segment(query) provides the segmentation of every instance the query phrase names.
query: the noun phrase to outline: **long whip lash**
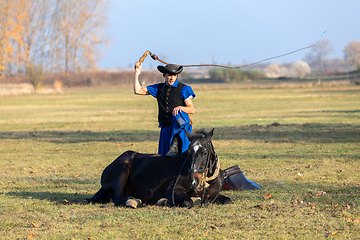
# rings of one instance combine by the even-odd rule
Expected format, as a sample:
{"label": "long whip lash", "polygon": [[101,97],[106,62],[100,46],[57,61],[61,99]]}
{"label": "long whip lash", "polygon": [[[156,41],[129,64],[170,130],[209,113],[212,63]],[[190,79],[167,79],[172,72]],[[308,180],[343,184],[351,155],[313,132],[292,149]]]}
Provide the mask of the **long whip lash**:
{"label": "long whip lash", "polygon": [[[287,53],[272,57],[268,58],[249,64],[238,66],[231,66],[212,64],[208,64],[188,65],[177,65],[176,63],[177,66],[190,67],[203,67],[205,66],[218,67],[230,69],[237,69],[252,66],[260,63],[266,61],[273,59],[278,58],[292,54],[306,49],[311,48],[315,46],[319,43],[326,31],[324,31],[321,35],[319,39],[316,43],[309,46],[298,49]],[[158,56],[154,54],[149,51],[146,51],[139,60],[140,63],[144,63],[143,62],[147,56],[148,55],[150,54],[151,58],[160,62],[167,65],[168,63],[158,58]]]}

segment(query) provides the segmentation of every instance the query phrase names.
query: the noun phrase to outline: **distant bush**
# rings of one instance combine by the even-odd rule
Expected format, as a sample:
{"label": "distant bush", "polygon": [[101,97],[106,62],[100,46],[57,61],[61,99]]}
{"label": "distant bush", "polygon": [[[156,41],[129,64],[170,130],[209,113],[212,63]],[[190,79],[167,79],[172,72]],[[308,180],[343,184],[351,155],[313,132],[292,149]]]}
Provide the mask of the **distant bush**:
{"label": "distant bush", "polygon": [[[132,85],[134,80],[134,71],[123,71],[119,72],[85,72],[74,74],[67,73],[51,74],[33,74],[30,76],[22,76],[10,77],[2,79],[2,83],[12,83],[16,84],[23,83],[29,83],[33,84],[41,83],[50,86],[54,86],[54,82],[61,82],[61,87],[80,87],[99,86],[128,85]],[[158,82],[163,81],[161,74],[157,71],[142,71],[140,79],[141,83],[147,85]],[[37,80],[41,79],[41,81]]]}
{"label": "distant bush", "polygon": [[41,65],[28,65],[26,69],[26,74],[31,84],[33,85],[35,92],[41,87],[43,80],[43,69]]}
{"label": "distant bush", "polygon": [[261,72],[253,70],[232,69],[217,68],[213,68],[209,70],[209,75],[212,80],[219,82],[239,82],[255,80],[260,80],[265,79],[267,78],[265,74]]}

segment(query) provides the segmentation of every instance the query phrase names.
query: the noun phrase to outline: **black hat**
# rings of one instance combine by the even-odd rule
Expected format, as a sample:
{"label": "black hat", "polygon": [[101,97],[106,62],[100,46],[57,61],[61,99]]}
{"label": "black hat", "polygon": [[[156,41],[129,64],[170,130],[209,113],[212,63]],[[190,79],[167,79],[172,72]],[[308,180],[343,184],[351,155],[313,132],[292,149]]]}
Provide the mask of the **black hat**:
{"label": "black hat", "polygon": [[172,64],[166,64],[168,65],[164,66],[159,65],[157,68],[161,73],[165,74],[167,73],[171,75],[177,75],[181,73],[183,69],[183,66],[179,66]]}

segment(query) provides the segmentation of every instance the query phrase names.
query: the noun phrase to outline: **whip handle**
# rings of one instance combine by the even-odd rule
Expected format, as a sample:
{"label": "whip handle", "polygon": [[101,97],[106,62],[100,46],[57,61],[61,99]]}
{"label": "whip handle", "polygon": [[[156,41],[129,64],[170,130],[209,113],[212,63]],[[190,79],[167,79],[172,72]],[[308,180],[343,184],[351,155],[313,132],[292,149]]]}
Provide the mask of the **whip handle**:
{"label": "whip handle", "polygon": [[145,53],[140,57],[139,62],[142,63],[143,63],[145,59],[149,53],[149,51],[145,51]]}

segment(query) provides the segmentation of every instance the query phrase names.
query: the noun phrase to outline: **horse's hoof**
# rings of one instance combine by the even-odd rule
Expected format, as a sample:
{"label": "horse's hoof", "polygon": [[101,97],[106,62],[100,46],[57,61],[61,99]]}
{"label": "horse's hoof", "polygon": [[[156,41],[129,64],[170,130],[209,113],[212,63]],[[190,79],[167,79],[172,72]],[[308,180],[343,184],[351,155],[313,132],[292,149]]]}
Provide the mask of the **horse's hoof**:
{"label": "horse's hoof", "polygon": [[194,205],[201,205],[201,198],[199,197],[191,197],[192,202],[193,200]]}
{"label": "horse's hoof", "polygon": [[138,199],[130,198],[132,199],[128,199],[125,203],[125,206],[128,207],[135,209],[139,206],[138,205],[142,203],[143,202],[139,199]]}
{"label": "horse's hoof", "polygon": [[231,204],[232,202],[230,198],[226,199],[223,201],[224,206],[226,204]]}
{"label": "horse's hoof", "polygon": [[194,205],[195,204],[191,201],[184,201],[183,206],[184,206],[189,209],[193,207]]}
{"label": "horse's hoof", "polygon": [[158,200],[156,204],[158,206],[168,206],[168,202],[169,202],[167,198],[162,198]]}

